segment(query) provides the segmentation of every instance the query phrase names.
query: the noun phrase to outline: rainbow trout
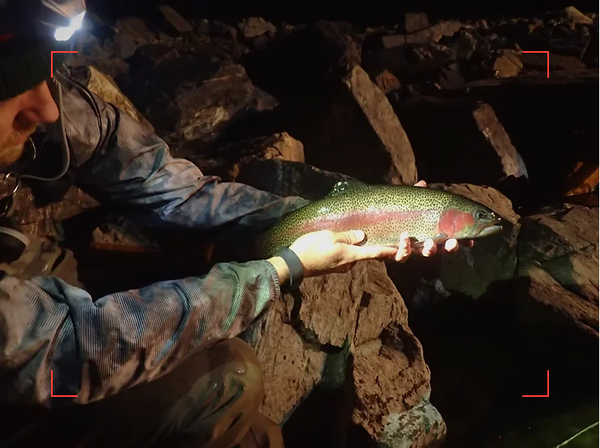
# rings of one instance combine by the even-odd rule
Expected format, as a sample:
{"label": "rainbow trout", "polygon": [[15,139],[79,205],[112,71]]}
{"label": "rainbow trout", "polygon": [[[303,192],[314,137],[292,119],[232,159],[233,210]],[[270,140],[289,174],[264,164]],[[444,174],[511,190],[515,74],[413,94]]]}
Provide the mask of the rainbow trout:
{"label": "rainbow trout", "polygon": [[425,240],[430,238],[439,244],[450,238],[461,239],[475,239],[498,233],[502,230],[502,218],[488,208],[476,202],[455,194],[426,187],[387,185],[371,185],[360,183],[339,182],[325,198],[310,203],[286,215],[258,238],[258,252],[263,257],[269,257],[282,247],[288,247],[300,236],[314,231],[329,230],[338,232],[352,230],[363,230],[366,236],[364,245],[398,246],[400,233],[407,231],[415,246],[422,245]]}

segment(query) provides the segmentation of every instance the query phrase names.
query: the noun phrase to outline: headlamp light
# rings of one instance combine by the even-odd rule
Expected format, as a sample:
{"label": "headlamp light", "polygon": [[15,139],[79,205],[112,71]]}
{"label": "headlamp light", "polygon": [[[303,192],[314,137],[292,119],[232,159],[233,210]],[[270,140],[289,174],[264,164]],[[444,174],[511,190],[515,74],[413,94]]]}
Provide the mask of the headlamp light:
{"label": "headlamp light", "polygon": [[41,0],[41,8],[39,20],[42,24],[52,28],[52,34],[55,40],[61,42],[68,41],[77,30],[81,28],[86,11],[85,0]]}
{"label": "headlamp light", "polygon": [[55,30],[54,36],[57,41],[65,41],[69,40],[76,31],[81,28],[86,11],[83,11],[71,20],[71,24],[66,27],[60,27]]}

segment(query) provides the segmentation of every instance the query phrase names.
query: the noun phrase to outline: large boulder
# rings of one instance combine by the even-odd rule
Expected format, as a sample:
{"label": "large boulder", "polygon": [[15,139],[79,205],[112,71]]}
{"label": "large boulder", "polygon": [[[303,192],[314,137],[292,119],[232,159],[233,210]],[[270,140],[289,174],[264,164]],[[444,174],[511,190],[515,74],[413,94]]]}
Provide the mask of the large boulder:
{"label": "large boulder", "polygon": [[[378,261],[358,262],[349,272],[305,279],[298,294],[287,294],[262,320],[247,331],[244,337],[255,347],[264,368],[266,384],[272,384],[263,403],[263,411],[279,422],[285,422],[285,427],[295,438],[291,446],[302,446],[330,439],[338,444],[357,431],[370,443],[378,443],[391,447],[432,447],[441,442],[446,434],[446,426],[439,412],[428,402],[431,391],[429,381],[430,373],[424,358],[421,345],[408,326],[408,312],[401,296],[388,275],[385,263]],[[238,180],[284,196],[300,196],[314,200],[325,196],[337,181],[349,178],[337,173],[323,171],[302,163],[274,159],[262,161],[256,160],[242,167]],[[282,379],[288,386],[280,388]],[[301,431],[301,437],[291,427]]]}
{"label": "large boulder", "polygon": [[142,45],[128,61],[130,68],[129,73],[115,78],[118,84],[136,106],[153,125],[158,135],[165,139],[176,156],[188,156],[207,148],[219,137],[230,124],[250,111],[273,107],[276,101],[253,85],[242,66],[234,62],[227,52],[216,44],[204,40],[182,39]]}
{"label": "large boulder", "polygon": [[[533,308],[538,308],[541,313],[554,316],[553,320],[561,321],[575,326],[593,338],[598,339],[598,306],[599,300],[598,285],[598,208],[591,208],[580,206],[566,206],[559,209],[527,217],[523,222],[523,226],[519,241],[519,255],[518,276],[530,280],[527,295],[530,300],[524,302],[529,312],[523,314],[524,324],[532,319]],[[531,325],[538,326],[540,322],[530,321]]]}

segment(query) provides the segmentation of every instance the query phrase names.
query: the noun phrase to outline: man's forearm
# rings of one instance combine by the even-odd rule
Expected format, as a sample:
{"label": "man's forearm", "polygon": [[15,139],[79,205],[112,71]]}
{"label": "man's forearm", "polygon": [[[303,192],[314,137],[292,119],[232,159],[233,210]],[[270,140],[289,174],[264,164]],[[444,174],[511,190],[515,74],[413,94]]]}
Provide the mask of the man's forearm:
{"label": "man's forearm", "polygon": [[[105,296],[94,302],[88,293],[51,277],[41,277],[28,282],[5,276],[0,282],[0,318],[3,323],[0,327],[0,340],[4,341],[0,358],[0,366],[7,381],[0,384],[0,391],[8,402],[41,404],[48,407],[95,401],[166,373],[192,352],[208,348],[218,341],[238,335],[280,295],[280,283],[285,281],[285,267],[278,260],[218,264],[205,276],[157,283],[144,288]],[[53,389],[64,395],[78,395],[74,399],[50,400],[50,371],[53,371]]]}

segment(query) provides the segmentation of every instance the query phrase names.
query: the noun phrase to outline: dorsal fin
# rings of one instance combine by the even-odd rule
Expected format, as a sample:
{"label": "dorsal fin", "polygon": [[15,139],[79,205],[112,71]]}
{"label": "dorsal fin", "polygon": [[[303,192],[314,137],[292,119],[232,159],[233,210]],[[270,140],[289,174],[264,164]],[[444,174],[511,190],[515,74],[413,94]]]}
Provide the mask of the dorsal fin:
{"label": "dorsal fin", "polygon": [[356,188],[365,188],[370,186],[364,183],[357,180],[343,180],[345,181],[340,181],[336,183],[332,189],[328,194],[327,197],[334,197]]}

